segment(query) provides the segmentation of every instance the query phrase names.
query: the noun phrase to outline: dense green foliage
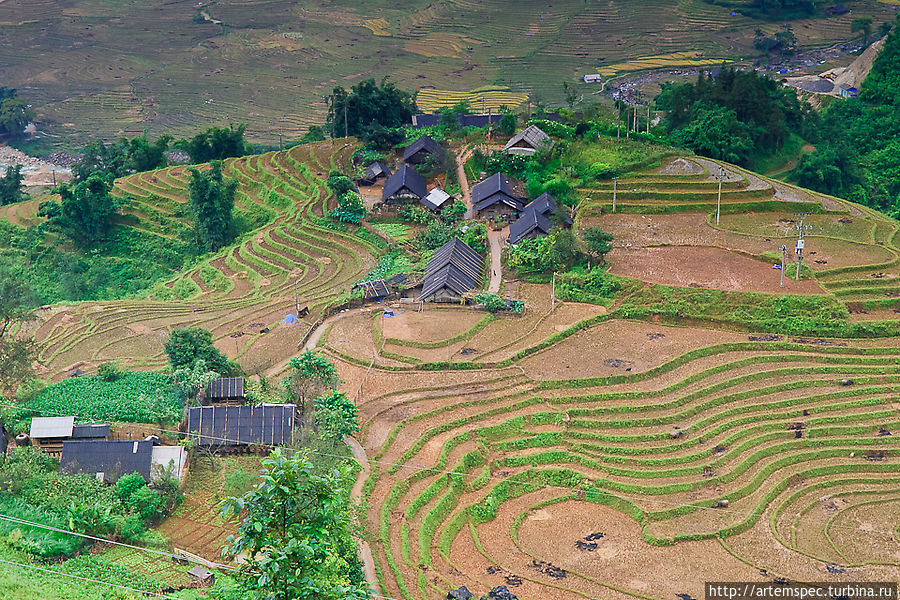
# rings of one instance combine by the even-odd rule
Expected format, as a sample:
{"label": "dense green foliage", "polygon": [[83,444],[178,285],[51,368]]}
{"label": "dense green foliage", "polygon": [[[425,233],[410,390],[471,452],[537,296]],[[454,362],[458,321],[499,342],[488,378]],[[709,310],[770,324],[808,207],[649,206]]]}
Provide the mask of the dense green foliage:
{"label": "dense green foliage", "polygon": [[24,177],[21,164],[13,166],[8,166],[3,177],[0,180],[0,205],[11,204],[25,200],[27,196],[22,188]]}
{"label": "dense green foliage", "polygon": [[794,172],[797,182],[802,186],[846,198],[895,216],[900,216],[900,34],[895,27],[875,61],[869,74],[863,83],[859,98],[833,101],[822,115],[821,133],[817,140],[816,151],[802,157]]}
{"label": "dense green foliage", "polygon": [[321,436],[326,439],[341,440],[346,436],[352,435],[359,432],[358,407],[343,393],[331,389],[315,400],[314,404],[316,417],[316,426]]}
{"label": "dense green foliage", "polygon": [[181,139],[174,143],[175,147],[187,153],[192,163],[197,164],[234,157],[239,157],[248,154],[251,150],[249,146],[244,139],[246,125],[242,124],[236,127],[231,125],[227,128],[211,127],[189,139]]}
{"label": "dense green foliage", "polygon": [[48,386],[25,405],[28,409],[47,416],[62,414],[75,414],[79,419],[90,420],[149,423],[176,423],[181,420],[182,396],[173,386],[171,378],[165,374],[150,372],[127,372],[114,381],[105,381],[99,377],[90,375],[70,378]]}
{"label": "dense green foliage", "polygon": [[[333,130],[338,137],[355,136],[373,140],[388,135],[386,131],[409,124],[412,115],[417,112],[415,100],[409,93],[398,88],[386,79],[379,85],[372,79],[367,79],[353,86],[349,91],[341,87],[335,87],[332,92],[331,109],[328,116],[326,130]],[[384,146],[384,140],[380,141],[379,146]]]}
{"label": "dense green foliage", "polygon": [[427,228],[416,236],[414,244],[421,252],[426,253],[438,249],[455,237],[461,240],[479,253],[484,253],[487,246],[487,227],[482,223],[473,222],[451,223],[443,223],[438,220],[434,220],[429,223]]}
{"label": "dense green foliage", "polygon": [[98,172],[109,178],[119,178],[131,173],[151,170],[167,166],[166,154],[172,136],[162,135],[153,143],[144,135],[130,139],[123,137],[109,144],[99,141],[89,144],[81,150],[82,158],[71,167],[75,181],[83,181],[93,174]]}
{"label": "dense green foliage", "polygon": [[0,87],[0,133],[14,137],[20,136],[24,134],[24,130],[27,124],[35,119],[36,113],[25,100],[18,98],[18,94],[16,89],[5,87]]}
{"label": "dense green foliage", "polygon": [[224,179],[222,172],[222,163],[216,160],[211,163],[210,169],[203,171],[189,169],[190,179],[188,186],[190,208],[193,215],[196,239],[200,251],[204,253],[217,250],[231,242],[234,236],[234,228],[233,211],[238,183],[236,179]]}
{"label": "dense green foliage", "polygon": [[665,124],[675,143],[692,149],[699,154],[748,166],[755,158],[776,152],[784,145],[791,133],[801,133],[807,129],[807,120],[812,119],[810,106],[800,103],[795,90],[783,87],[767,76],[755,72],[723,68],[715,78],[701,73],[696,83],[666,84],[657,99],[657,108],[666,111]]}
{"label": "dense green foliage", "polygon": [[165,348],[170,366],[173,372],[185,367],[192,368],[201,359],[207,369],[222,374],[229,372],[231,368],[225,355],[213,345],[211,332],[201,328],[176,328],[171,331],[170,336],[165,344]]}
{"label": "dense green foliage", "polygon": [[590,255],[604,261],[606,254],[612,250],[613,235],[605,231],[598,226],[594,226],[585,228],[582,234],[586,248]]}
{"label": "dense green foliage", "polygon": [[262,482],[241,498],[228,498],[222,512],[241,518],[238,536],[229,536],[228,552],[232,555],[245,554],[237,577],[240,589],[228,597],[250,600],[347,600],[367,597],[364,581],[356,559],[356,543],[351,534],[351,514],[346,500],[352,478],[346,468],[332,472],[317,470],[308,459],[305,451],[290,456],[277,449],[271,456],[263,460]]}
{"label": "dense green foliage", "polygon": [[509,266],[513,268],[519,276],[525,277],[549,273],[553,271],[562,271],[572,267],[580,254],[571,231],[567,229],[559,229],[547,235],[536,238],[522,240],[511,246],[507,258]]}
{"label": "dense green foliage", "polygon": [[63,184],[56,190],[60,196],[60,202],[50,201],[41,202],[39,209],[39,216],[47,217],[46,229],[60,233],[70,239],[81,249],[92,249],[105,240],[121,205],[120,201],[109,193],[113,186],[112,179],[99,173],[93,173],[84,180],[71,184]]}
{"label": "dense green foliage", "polygon": [[[172,506],[160,491],[147,486],[141,475],[124,476],[122,488],[107,485],[89,474],[65,475],[58,473],[58,463],[40,451],[24,446],[0,461],[0,512],[25,520],[96,536],[115,536],[128,541],[137,541],[145,531],[149,522],[163,515],[164,506]],[[0,529],[14,546],[41,556],[53,556],[73,553],[82,547],[84,539],[52,532],[44,529],[3,522]]]}

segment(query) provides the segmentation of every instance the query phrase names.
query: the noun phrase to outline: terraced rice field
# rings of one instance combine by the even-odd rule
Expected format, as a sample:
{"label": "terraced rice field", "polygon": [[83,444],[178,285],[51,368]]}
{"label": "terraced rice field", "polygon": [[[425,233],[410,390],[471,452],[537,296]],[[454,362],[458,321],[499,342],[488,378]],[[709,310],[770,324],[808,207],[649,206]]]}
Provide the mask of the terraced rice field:
{"label": "terraced rice field", "polygon": [[504,106],[510,109],[517,109],[528,100],[528,95],[520,92],[512,92],[505,88],[496,86],[487,86],[469,92],[426,88],[420,89],[417,94],[416,101],[419,109],[428,112],[434,112],[444,108],[450,107],[460,102],[468,102],[473,110],[498,112],[500,108]]}
{"label": "terraced rice field", "polygon": [[[549,599],[702,597],[704,581],[805,581],[898,580],[900,563],[896,538],[900,511],[900,387],[900,346],[896,339],[847,340],[739,333],[704,327],[621,320],[601,307],[550,301],[550,286],[522,284],[519,291],[529,309],[524,317],[492,317],[451,307],[399,312],[387,319],[377,312],[357,311],[332,324],[320,346],[337,362],[347,390],[360,406],[363,429],[359,437],[372,469],[363,486],[380,593],[397,599],[438,599],[463,584],[479,596],[498,585],[507,585],[518,597]],[[616,234],[616,252],[627,248],[721,249],[768,268],[757,256],[793,238],[793,212],[813,212],[807,246],[816,277],[811,293],[833,294],[851,308],[869,306],[851,317],[896,321],[891,281],[897,276],[896,221],[835,199],[784,186],[726,164],[722,220],[714,223],[717,163],[691,157],[618,180],[617,214],[611,214],[611,190],[604,186],[588,190],[575,226],[599,223]]]}
{"label": "terraced rice field", "polygon": [[[324,213],[328,196],[322,177],[333,167],[346,164],[356,145],[350,141],[325,143],[227,161],[223,170],[240,181],[237,204],[243,210],[265,210],[274,214],[270,224],[235,245],[225,249],[160,286],[151,298],[53,307],[38,311],[39,320],[31,325],[45,376],[54,377],[77,365],[91,366],[116,358],[132,368],[155,368],[165,365],[163,345],[172,327],[199,326],[212,330],[217,346],[253,373],[271,369],[296,353],[298,344],[324,312],[362,276],[372,268],[379,250],[363,239],[323,227],[317,221]],[[116,181],[115,194],[131,196],[130,212],[138,217],[136,225],[155,235],[169,235],[158,224],[174,227],[183,219],[187,175],[183,166],[138,174]],[[299,326],[278,324],[290,313],[296,313],[296,303],[309,308],[309,314]]]}

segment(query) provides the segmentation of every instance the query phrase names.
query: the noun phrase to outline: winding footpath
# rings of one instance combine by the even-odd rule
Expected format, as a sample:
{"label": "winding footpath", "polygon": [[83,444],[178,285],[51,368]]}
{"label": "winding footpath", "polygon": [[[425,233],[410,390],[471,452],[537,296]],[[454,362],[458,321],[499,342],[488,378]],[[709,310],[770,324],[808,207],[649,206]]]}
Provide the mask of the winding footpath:
{"label": "winding footpath", "polygon": [[[343,440],[351,449],[353,456],[361,466],[361,470],[351,491],[351,501],[358,504],[361,500],[363,487],[370,474],[370,467],[368,458],[364,449],[356,439],[348,436]],[[360,557],[363,563],[363,569],[366,580],[370,587],[378,591],[374,559],[369,544],[364,540],[360,540]]]}

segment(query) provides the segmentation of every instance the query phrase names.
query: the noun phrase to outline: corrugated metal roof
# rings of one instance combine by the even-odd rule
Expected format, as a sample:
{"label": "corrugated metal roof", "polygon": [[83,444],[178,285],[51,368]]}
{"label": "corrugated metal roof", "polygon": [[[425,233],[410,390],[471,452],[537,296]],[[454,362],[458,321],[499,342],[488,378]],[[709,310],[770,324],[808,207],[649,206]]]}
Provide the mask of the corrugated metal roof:
{"label": "corrugated metal roof", "polygon": [[86,425],[74,425],[71,437],[76,439],[95,438],[107,438],[110,434],[110,424],[88,424]]}
{"label": "corrugated metal roof", "polygon": [[187,430],[201,446],[228,446],[253,444],[278,445],[288,443],[292,440],[294,423],[294,405],[261,405],[259,406],[211,406],[190,408],[188,412],[188,425]]}
{"label": "corrugated metal roof", "polygon": [[389,177],[392,173],[388,168],[379,161],[375,161],[366,168],[364,172],[364,178],[368,180],[373,180],[380,176]]}
{"label": "corrugated metal roof", "polygon": [[367,299],[382,297],[390,295],[391,291],[386,281],[384,280],[372,280],[374,281],[361,282],[354,286],[364,289],[364,297]]}
{"label": "corrugated metal roof", "polygon": [[240,377],[234,378],[219,378],[211,382],[207,390],[207,397],[212,399],[219,398],[239,398],[244,396],[244,378]]}
{"label": "corrugated metal roof", "polygon": [[389,177],[386,181],[383,188],[382,200],[385,201],[405,188],[412,194],[419,198],[425,196],[427,192],[427,185],[426,180],[411,167],[408,165],[403,165],[400,169]]}
{"label": "corrugated metal roof", "polygon": [[68,441],[64,441],[60,463],[60,471],[66,474],[84,473],[93,475],[102,473],[105,481],[114,482],[121,476],[137,472],[144,477],[146,481],[150,482],[153,442],[144,440],[136,441]]}
{"label": "corrugated metal roof", "polygon": [[430,210],[438,210],[444,205],[443,204],[454,197],[439,187],[435,187],[424,197],[420,199],[420,202]]}
{"label": "corrugated metal roof", "polygon": [[63,417],[36,417],[32,418],[30,433],[31,439],[54,438],[67,438],[72,436],[75,418],[74,416],[67,416]]}

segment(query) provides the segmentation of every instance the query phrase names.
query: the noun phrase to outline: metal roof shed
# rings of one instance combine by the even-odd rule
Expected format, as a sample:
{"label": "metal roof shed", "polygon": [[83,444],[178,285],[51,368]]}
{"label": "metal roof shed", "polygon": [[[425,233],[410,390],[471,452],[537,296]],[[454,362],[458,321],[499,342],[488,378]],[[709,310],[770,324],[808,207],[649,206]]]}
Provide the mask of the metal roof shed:
{"label": "metal roof shed", "polygon": [[60,470],[66,474],[88,473],[111,483],[122,476],[137,472],[149,482],[151,478],[151,469],[153,442],[145,440],[137,441],[67,441],[63,442]]}
{"label": "metal roof shed", "polygon": [[29,437],[33,439],[60,438],[67,438],[72,436],[75,418],[74,416],[67,416],[63,417],[36,417],[32,418]]}

